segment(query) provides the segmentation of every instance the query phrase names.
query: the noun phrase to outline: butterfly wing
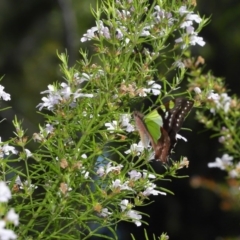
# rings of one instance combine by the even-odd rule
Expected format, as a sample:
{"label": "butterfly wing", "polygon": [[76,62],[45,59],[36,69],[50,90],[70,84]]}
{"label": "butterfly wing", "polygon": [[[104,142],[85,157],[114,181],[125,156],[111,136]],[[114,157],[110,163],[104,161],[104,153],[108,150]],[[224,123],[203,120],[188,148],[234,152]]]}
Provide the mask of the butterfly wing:
{"label": "butterfly wing", "polygon": [[133,115],[135,120],[136,126],[140,136],[143,146],[146,148],[148,147],[150,142],[150,138],[151,138],[147,129],[145,125],[143,120],[144,116],[144,115],[137,111],[134,111]]}
{"label": "butterfly wing", "polygon": [[162,127],[160,128],[161,132],[161,136],[158,140],[156,145],[153,147],[155,152],[155,159],[159,160],[164,163],[167,162],[168,156],[169,156],[170,146],[171,144],[169,136],[166,130]]}
{"label": "butterfly wing", "polygon": [[145,116],[139,112],[135,111],[134,113],[134,117],[136,124],[138,132],[139,130],[140,137],[144,147],[147,148],[149,145],[150,142],[153,148],[155,148],[155,146],[157,143],[157,142],[161,135],[160,126],[164,125],[163,124],[162,118],[159,114],[157,110],[154,110]]}
{"label": "butterfly wing", "polygon": [[163,122],[162,118],[159,114],[157,110],[155,109],[144,117],[144,121],[145,125],[146,126],[149,133],[152,138],[152,142],[153,140],[155,144],[156,144],[161,135],[160,127],[163,126]]}
{"label": "butterfly wing", "polygon": [[166,103],[165,106],[166,110],[163,116],[162,113],[158,113],[162,116],[163,120],[163,126],[165,130],[169,133],[173,132],[176,134],[181,128],[184,120],[186,116],[190,111],[193,106],[194,102],[184,98],[178,98],[174,99],[174,105],[171,109],[170,106],[170,102]]}
{"label": "butterfly wing", "polygon": [[163,129],[161,129],[162,134],[156,146],[160,146],[155,150],[155,157],[163,156],[161,157],[163,158],[155,158],[160,160],[161,161],[166,162],[168,157],[169,156],[177,141],[176,136],[176,135],[181,128],[184,120],[186,116],[190,111],[193,106],[194,102],[190,100],[183,98],[177,98],[175,99],[174,100],[174,105],[171,109],[171,103],[169,102],[168,101],[165,105],[165,110],[167,111],[164,111],[160,108],[158,108],[158,113],[162,116],[163,122]]}

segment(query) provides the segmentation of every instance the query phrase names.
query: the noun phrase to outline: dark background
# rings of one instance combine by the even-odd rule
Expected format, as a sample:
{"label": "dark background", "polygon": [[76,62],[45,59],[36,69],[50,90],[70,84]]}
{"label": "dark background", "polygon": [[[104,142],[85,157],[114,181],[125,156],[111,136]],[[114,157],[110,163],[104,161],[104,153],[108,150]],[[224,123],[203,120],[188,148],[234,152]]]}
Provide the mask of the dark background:
{"label": "dark background", "polygon": [[[80,42],[81,36],[91,27],[95,24],[89,8],[90,4],[95,5],[95,0],[33,0],[0,0],[0,76],[6,75],[1,83],[5,88],[6,92],[10,93],[12,99],[9,103],[1,101],[1,107],[12,106],[12,109],[5,112],[0,112],[2,118],[9,119],[0,124],[0,132],[3,140],[7,140],[12,134],[13,129],[11,122],[15,114],[24,120],[24,126],[30,134],[37,130],[38,123],[42,121],[41,116],[36,113],[36,106],[41,100],[40,92],[47,89],[47,85],[55,81],[62,81],[55,50],[61,53],[67,49],[70,59],[70,66],[79,58],[78,52],[79,48],[89,46]],[[203,127],[194,120],[194,111],[187,121],[192,124],[193,132],[184,133],[188,140],[188,150],[180,142],[175,150],[180,154],[187,155],[190,161],[190,167],[181,171],[182,175],[189,175],[191,178],[175,179],[164,185],[173,191],[175,196],[159,196],[152,199],[156,202],[145,208],[150,217],[145,219],[150,222],[148,226],[138,228],[133,224],[121,223],[118,228],[121,239],[129,239],[129,232],[133,232],[137,239],[145,239],[142,234],[145,227],[150,234],[154,233],[158,235],[163,232],[167,232],[172,240],[187,240],[240,239],[240,219],[239,208],[233,199],[226,197],[227,191],[224,187],[226,174],[218,169],[208,169],[207,163],[215,160],[215,156],[222,156],[219,152],[220,146],[216,139],[210,139],[211,132],[203,132]],[[201,15],[212,16],[210,23],[200,34],[208,44],[203,48],[194,47],[193,53],[204,57],[206,61],[206,71],[211,69],[216,76],[225,78],[231,94],[240,94],[239,80],[240,70],[240,2],[235,0],[202,0],[198,2],[197,9]]]}

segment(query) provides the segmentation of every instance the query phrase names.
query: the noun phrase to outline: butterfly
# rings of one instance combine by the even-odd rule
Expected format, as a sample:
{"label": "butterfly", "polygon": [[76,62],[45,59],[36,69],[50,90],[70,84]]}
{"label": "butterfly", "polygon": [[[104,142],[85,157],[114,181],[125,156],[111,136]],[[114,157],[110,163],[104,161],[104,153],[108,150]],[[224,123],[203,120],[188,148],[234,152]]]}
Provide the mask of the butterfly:
{"label": "butterfly", "polygon": [[155,159],[156,159],[164,163],[166,163],[170,154],[174,147],[177,142],[177,134],[181,128],[185,118],[192,108],[194,103],[193,101],[183,98],[177,98],[164,104],[165,111],[159,107],[155,109],[145,116],[141,113],[137,111],[133,113],[137,129],[144,147],[147,148],[150,142],[155,154]]}

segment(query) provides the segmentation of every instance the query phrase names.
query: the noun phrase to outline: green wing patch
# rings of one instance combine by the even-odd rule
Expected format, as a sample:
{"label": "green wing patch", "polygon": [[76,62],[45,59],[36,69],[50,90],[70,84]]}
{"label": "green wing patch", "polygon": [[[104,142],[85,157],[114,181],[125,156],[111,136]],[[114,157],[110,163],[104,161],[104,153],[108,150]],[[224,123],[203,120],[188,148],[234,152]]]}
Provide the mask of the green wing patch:
{"label": "green wing patch", "polygon": [[143,119],[149,133],[149,134],[152,138],[154,143],[157,144],[158,139],[161,137],[161,133],[160,128],[161,127],[163,126],[163,122],[162,118],[159,114],[157,110],[154,110],[148,114],[145,117],[144,115],[144,119]]}

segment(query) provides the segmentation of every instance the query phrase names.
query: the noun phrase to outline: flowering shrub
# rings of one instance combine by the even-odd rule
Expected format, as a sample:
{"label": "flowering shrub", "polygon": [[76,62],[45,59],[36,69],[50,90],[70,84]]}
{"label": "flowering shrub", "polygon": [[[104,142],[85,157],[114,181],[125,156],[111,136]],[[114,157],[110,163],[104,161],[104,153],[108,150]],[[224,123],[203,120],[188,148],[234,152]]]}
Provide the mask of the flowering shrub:
{"label": "flowering shrub", "polygon": [[226,210],[226,205],[228,210],[233,209],[239,209],[239,193],[240,184],[239,180],[240,172],[240,164],[239,139],[240,133],[239,129],[240,105],[240,100],[236,95],[230,96],[229,92],[226,88],[222,79],[214,77],[210,73],[206,74],[203,74],[199,64],[205,61],[201,58],[196,60],[192,59],[187,60],[190,71],[191,80],[189,82],[189,90],[193,89],[196,93],[195,101],[196,105],[203,106],[205,108],[200,108],[196,113],[197,119],[208,129],[210,129],[215,132],[213,136],[218,138],[218,140],[222,147],[221,149],[222,153],[220,157],[216,157],[215,161],[208,163],[208,168],[217,168],[227,173],[227,180],[225,184],[216,183],[212,181],[197,177],[191,180],[194,187],[203,187],[211,190],[217,193],[222,200],[222,209]]}
{"label": "flowering shrub", "polygon": [[[36,106],[45,118],[45,125],[29,139],[17,118],[13,122],[15,129],[15,138],[8,142],[1,142],[1,155],[2,181],[8,182],[12,195],[13,201],[21,217],[19,226],[12,235],[2,239],[16,239],[17,234],[20,239],[88,239],[93,236],[112,239],[101,234],[100,229],[105,227],[113,234],[113,239],[117,239],[115,225],[120,221],[128,221],[138,226],[146,222],[142,221],[143,213],[136,210],[135,206],[142,207],[152,195],[163,197],[172,191],[156,185],[156,181],[178,176],[180,169],[189,165],[186,156],[180,159],[169,159],[164,166],[166,170],[163,174],[157,174],[148,162],[153,160],[153,149],[144,147],[139,138],[132,115],[133,110],[137,107],[142,111],[146,111],[144,103],[146,99],[155,106],[160,106],[166,98],[184,97],[194,101],[196,108],[204,103],[206,107],[198,111],[197,118],[207,126],[219,130],[204,114],[205,109],[210,109],[211,117],[218,115],[224,117],[229,114],[234,105],[239,108],[238,102],[229,97],[223,88],[222,81],[195,73],[204,59],[199,58],[195,63],[189,57],[189,48],[195,45],[204,46],[205,41],[197,34],[208,21],[193,12],[194,8],[191,1],[182,3],[181,1],[158,1],[150,6],[147,0],[124,0],[110,1],[106,0],[96,9],[92,9],[97,25],[86,31],[80,42],[90,42],[95,52],[91,59],[84,50],[80,48],[81,60],[73,67],[69,67],[67,54],[58,54],[61,64],[61,69],[64,81],[49,85],[48,90],[41,92],[43,101]],[[221,143],[236,157],[238,152],[233,143],[232,129],[228,127],[221,128]],[[231,169],[233,175],[238,173],[237,165],[233,168],[232,157],[224,154],[224,159],[217,159],[216,163],[208,165]],[[27,149],[27,144],[33,140],[39,148],[34,153]],[[6,218],[18,226],[18,222],[11,209]],[[4,92],[1,85],[1,100],[10,101],[10,95]],[[189,84],[186,88],[186,75],[187,71],[189,75]],[[162,234],[161,239],[168,239],[167,234]],[[175,135],[179,139],[187,140],[180,135]],[[18,167],[14,166],[18,162],[23,163]],[[5,224],[0,228],[5,230]],[[233,120],[238,116],[232,115]]]}

